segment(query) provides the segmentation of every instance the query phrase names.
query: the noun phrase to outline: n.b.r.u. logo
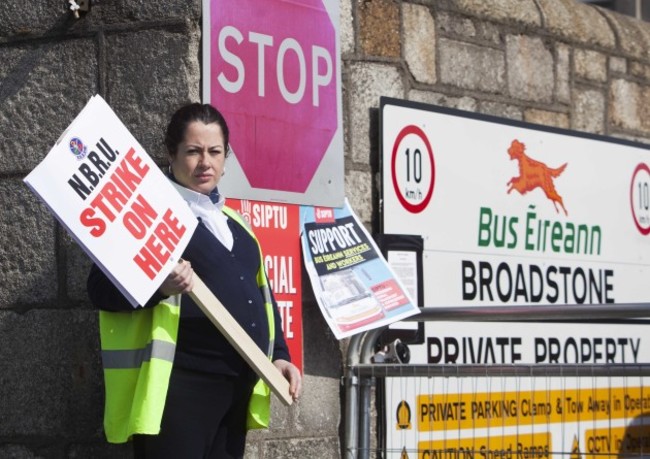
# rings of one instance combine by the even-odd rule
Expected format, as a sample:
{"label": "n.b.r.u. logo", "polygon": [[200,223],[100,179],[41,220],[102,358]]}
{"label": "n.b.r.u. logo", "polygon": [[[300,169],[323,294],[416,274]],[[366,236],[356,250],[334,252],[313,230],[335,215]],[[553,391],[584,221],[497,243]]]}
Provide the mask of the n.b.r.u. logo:
{"label": "n.b.r.u. logo", "polygon": [[87,154],[87,147],[79,137],[73,137],[69,142],[69,147],[70,151],[74,154],[77,159],[80,160],[84,158]]}
{"label": "n.b.r.u. logo", "polygon": [[554,179],[561,175],[568,163],[566,163],[556,168],[552,168],[541,162],[533,159],[525,154],[525,144],[515,139],[507,151],[511,159],[519,162],[519,176],[511,178],[507,185],[509,185],[508,193],[514,190],[518,191],[521,195],[540,187],[550,201],[551,200],[557,212],[559,213],[558,204],[567,216],[568,214],[563,202],[562,198],[555,189]]}

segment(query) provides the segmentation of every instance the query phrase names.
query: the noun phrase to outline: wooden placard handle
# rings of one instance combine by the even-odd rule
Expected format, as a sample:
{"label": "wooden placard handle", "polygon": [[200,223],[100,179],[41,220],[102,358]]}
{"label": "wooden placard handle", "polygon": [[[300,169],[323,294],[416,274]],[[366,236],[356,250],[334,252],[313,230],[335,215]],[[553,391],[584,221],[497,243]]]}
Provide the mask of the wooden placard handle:
{"label": "wooden placard handle", "polygon": [[275,395],[287,406],[291,405],[293,400],[289,392],[289,383],[263,352],[259,348],[246,332],[232,316],[218,299],[207,287],[201,279],[194,273],[193,279],[194,285],[193,290],[189,294],[194,301],[256,373],[270,388]]}

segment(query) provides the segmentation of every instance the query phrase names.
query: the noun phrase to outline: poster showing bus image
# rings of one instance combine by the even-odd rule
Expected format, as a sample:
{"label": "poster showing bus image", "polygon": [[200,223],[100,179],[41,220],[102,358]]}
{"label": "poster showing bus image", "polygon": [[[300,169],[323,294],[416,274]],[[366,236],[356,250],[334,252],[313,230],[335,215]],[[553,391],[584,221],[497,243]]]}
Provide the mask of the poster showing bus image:
{"label": "poster showing bus image", "polygon": [[385,316],[383,308],[374,295],[360,280],[354,269],[345,269],[345,270],[326,275],[320,278],[323,289],[321,296],[326,312],[337,324],[341,330],[348,331],[380,319]]}
{"label": "poster showing bus image", "polygon": [[301,206],[300,213],[301,242],[304,264],[322,314],[338,340],[364,331],[384,326],[418,313],[418,308],[383,256],[375,243],[346,201],[343,208],[329,208],[309,206]]}

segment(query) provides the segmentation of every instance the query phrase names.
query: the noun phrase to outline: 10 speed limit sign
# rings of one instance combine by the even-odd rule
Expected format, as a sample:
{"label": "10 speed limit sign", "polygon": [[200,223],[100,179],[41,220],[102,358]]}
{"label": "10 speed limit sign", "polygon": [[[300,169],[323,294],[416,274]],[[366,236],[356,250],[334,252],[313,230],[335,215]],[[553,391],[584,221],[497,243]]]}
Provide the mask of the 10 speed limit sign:
{"label": "10 speed limit sign", "polygon": [[630,203],[635,224],[640,233],[644,235],[650,234],[650,169],[646,163],[640,163],[634,171],[630,188]]}
{"label": "10 speed limit sign", "polygon": [[416,125],[407,125],[399,133],[394,142],[391,159],[391,169],[392,181],[395,193],[402,206],[411,213],[421,213],[429,203],[433,193],[435,178],[435,166],[433,152],[429,141],[424,131]]}

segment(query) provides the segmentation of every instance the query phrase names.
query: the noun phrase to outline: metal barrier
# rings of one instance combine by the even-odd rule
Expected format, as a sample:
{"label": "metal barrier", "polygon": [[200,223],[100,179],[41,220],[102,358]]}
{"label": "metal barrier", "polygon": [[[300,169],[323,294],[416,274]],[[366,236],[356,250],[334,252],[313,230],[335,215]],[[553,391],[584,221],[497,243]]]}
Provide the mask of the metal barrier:
{"label": "metal barrier", "polygon": [[[344,377],[345,391],[344,436],[344,453],[346,459],[364,459],[370,457],[371,428],[371,391],[375,378],[396,377],[438,376],[445,377],[462,377],[485,376],[487,372],[496,376],[608,376],[650,376],[650,363],[636,364],[554,364],[538,365],[522,364],[500,365],[420,365],[371,363],[377,342],[385,327],[354,335],[350,340]],[[650,303],[577,306],[533,306],[434,308],[422,308],[421,313],[406,320],[414,322],[441,321],[492,322],[518,321],[523,322],[556,320],[561,321],[584,321],[586,316],[591,320],[614,320],[650,317]]]}

